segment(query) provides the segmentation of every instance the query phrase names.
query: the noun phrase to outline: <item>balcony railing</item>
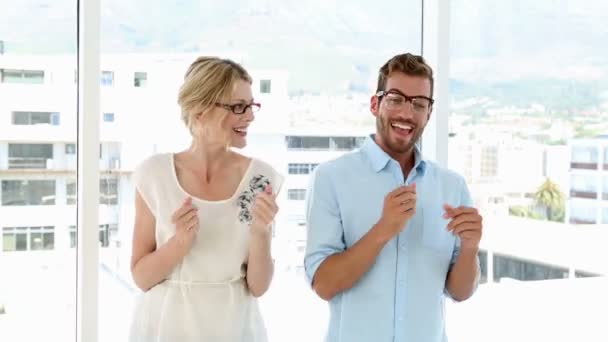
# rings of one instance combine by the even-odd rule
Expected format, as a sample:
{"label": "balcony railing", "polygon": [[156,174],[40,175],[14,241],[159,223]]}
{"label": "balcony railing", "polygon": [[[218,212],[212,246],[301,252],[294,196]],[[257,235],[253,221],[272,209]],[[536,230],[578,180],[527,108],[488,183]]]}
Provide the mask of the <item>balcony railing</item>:
{"label": "balcony railing", "polygon": [[8,162],[8,169],[48,169],[48,160],[51,159],[42,158],[18,157],[9,157]]}
{"label": "balcony railing", "polygon": [[595,170],[598,168],[598,164],[597,162],[593,163],[585,162],[571,162],[570,166],[572,170],[573,169],[580,169]]}
{"label": "balcony railing", "polygon": [[570,192],[570,196],[573,197],[577,198],[596,199],[597,197],[597,193],[592,191],[579,190],[575,190],[571,189]]}

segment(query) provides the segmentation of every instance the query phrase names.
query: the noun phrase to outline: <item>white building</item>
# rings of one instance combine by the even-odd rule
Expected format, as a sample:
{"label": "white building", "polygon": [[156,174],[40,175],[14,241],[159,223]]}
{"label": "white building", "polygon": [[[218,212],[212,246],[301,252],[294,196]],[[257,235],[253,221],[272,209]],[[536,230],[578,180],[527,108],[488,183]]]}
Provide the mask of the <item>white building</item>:
{"label": "white building", "polygon": [[608,223],[608,136],[598,136],[598,137],[587,139],[574,139],[569,142],[570,160],[569,196],[566,213],[566,221],[575,224],[604,224]]}

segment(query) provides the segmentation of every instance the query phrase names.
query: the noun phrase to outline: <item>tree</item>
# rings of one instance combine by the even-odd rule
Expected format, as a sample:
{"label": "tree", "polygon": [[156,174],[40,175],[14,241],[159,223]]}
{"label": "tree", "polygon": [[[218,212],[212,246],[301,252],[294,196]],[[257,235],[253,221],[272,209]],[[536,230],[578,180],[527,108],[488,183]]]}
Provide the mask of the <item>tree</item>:
{"label": "tree", "polygon": [[565,204],[564,203],[564,195],[559,188],[559,186],[548,178],[547,178],[543,184],[539,187],[534,196],[537,205],[545,208],[546,216],[546,220],[556,221],[560,221],[560,212],[563,212]]}

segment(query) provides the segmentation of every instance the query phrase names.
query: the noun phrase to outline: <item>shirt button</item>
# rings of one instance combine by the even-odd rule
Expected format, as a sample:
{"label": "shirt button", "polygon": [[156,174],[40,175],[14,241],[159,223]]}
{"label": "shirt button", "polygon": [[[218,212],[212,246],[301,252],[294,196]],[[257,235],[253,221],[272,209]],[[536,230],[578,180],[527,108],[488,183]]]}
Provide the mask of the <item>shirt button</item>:
{"label": "shirt button", "polygon": [[403,321],[403,317],[401,316],[399,316],[398,319],[399,321]]}

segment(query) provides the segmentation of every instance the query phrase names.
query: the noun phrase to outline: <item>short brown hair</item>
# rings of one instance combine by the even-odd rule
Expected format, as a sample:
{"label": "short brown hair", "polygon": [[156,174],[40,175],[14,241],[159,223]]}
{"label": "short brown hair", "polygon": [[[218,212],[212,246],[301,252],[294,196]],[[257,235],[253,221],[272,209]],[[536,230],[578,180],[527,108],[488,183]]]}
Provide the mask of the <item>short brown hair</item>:
{"label": "short brown hair", "polygon": [[431,88],[431,99],[433,96],[433,91],[434,81],[432,68],[428,65],[422,56],[414,55],[410,53],[406,53],[404,54],[397,55],[388,60],[381,68],[380,67],[376,92],[385,90],[386,83],[389,76],[396,72],[400,72],[410,76],[420,76],[429,79]]}

